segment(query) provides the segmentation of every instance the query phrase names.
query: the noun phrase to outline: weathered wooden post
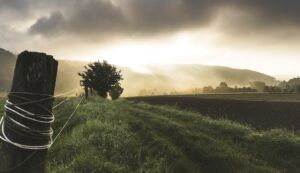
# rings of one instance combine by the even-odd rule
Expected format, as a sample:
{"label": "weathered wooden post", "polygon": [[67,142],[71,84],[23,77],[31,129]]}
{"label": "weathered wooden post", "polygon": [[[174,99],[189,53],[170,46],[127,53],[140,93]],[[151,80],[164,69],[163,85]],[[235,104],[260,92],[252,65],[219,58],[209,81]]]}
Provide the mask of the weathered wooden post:
{"label": "weathered wooden post", "polygon": [[[11,91],[8,97],[6,112],[6,114],[2,123],[5,123],[4,130],[7,138],[15,144],[8,142],[3,142],[3,153],[6,157],[5,164],[5,168],[0,168],[0,171],[7,171],[11,173],[41,173],[45,172],[45,165],[47,150],[47,148],[33,149],[25,149],[21,146],[44,146],[51,143],[51,135],[52,131],[50,126],[51,122],[53,96],[55,87],[58,62],[51,56],[41,53],[24,51],[19,55],[16,63]],[[28,117],[22,117],[26,115]],[[23,125],[22,128],[19,126]]]}

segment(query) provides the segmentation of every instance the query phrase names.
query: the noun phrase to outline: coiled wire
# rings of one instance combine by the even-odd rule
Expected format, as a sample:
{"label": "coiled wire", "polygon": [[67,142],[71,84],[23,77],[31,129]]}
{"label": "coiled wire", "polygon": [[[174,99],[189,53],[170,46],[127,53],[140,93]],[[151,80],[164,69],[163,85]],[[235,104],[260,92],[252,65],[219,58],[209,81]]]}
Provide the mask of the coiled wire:
{"label": "coiled wire", "polygon": [[[14,94],[10,93],[8,98],[16,98],[19,100],[23,100],[24,102],[18,104],[14,103],[9,99],[4,106],[5,110],[4,116],[0,120],[1,131],[0,138],[4,141],[19,148],[30,150],[41,150],[50,148],[52,141],[53,129],[49,126],[54,120],[54,116],[51,111],[47,109],[39,103],[49,100],[54,98],[51,96],[42,96],[42,99],[34,100],[30,100],[27,98]],[[36,114],[24,108],[29,105],[33,105],[37,107],[46,114]],[[37,94],[35,96],[41,97],[41,95]]]}
{"label": "coiled wire", "polygon": [[[77,91],[79,88],[55,96],[51,96],[46,94],[39,94],[23,92],[11,92],[10,95],[11,97],[13,95],[27,101],[17,104],[15,104],[8,100],[6,101],[5,108],[5,112],[4,116],[0,119],[0,139],[7,143],[9,143],[19,148],[33,150],[32,154],[29,155],[23,160],[17,164],[15,166],[5,170],[0,170],[0,172],[9,172],[14,170],[21,166],[30,159],[40,150],[45,149],[49,149],[54,143],[58,138],[74,115],[82,102],[84,97],[82,97],[80,101],[77,105],[74,110],[71,114],[68,119],[59,131],[53,141],[52,138],[53,132],[52,128],[45,130],[41,130],[33,128],[29,126],[18,120],[14,119],[14,117],[8,116],[6,113],[6,111],[13,115],[16,115],[27,120],[37,123],[45,123],[50,125],[54,120],[54,116],[51,111],[48,110],[39,104],[43,101],[45,101],[66,95]],[[7,129],[14,132],[21,131],[28,132],[30,135],[37,134],[46,138],[47,138],[47,142],[44,144],[34,145],[30,145],[22,144],[12,140],[6,135],[5,130]],[[45,115],[38,115],[31,112],[20,107],[20,106],[29,104],[35,104],[39,107],[45,110],[49,114]],[[34,96],[38,95],[40,96],[44,96],[45,98],[34,100],[30,100],[26,98],[15,95],[17,94],[22,94]],[[64,103],[65,103],[70,99],[67,97],[57,104],[51,108],[52,110],[56,109]],[[38,136],[30,136],[32,139]]]}
{"label": "coiled wire", "polygon": [[[8,98],[16,98],[23,101],[20,103],[14,103],[9,99],[6,102],[5,107],[4,105],[5,111],[4,115],[0,121],[0,139],[5,142],[15,146],[19,148],[30,150],[40,150],[49,149],[53,143],[53,139],[52,138],[53,134],[53,130],[50,126],[55,119],[52,111],[44,107],[41,103],[55,98],[64,95],[71,93],[76,91],[77,89],[73,90],[59,95],[53,96],[45,94],[29,93],[25,92],[11,92]],[[33,105],[41,110],[46,114],[35,114],[30,111],[25,109],[26,105]],[[26,95],[38,97],[40,99],[31,100],[26,97],[20,95]],[[51,109],[55,109],[62,104],[68,100],[68,98],[66,98]],[[21,143],[18,139],[23,139]],[[8,134],[14,134],[9,136]],[[79,105],[75,108],[77,109]]]}

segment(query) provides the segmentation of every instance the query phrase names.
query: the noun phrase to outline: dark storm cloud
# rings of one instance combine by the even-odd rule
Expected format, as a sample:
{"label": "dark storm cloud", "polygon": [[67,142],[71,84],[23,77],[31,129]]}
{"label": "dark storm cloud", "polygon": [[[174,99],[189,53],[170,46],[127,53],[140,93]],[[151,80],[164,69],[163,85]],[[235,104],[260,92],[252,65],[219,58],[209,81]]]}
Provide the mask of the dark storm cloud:
{"label": "dark storm cloud", "polygon": [[4,21],[6,25],[7,24],[11,22],[9,21],[15,21],[23,19],[29,16],[30,16],[30,9],[29,11],[30,5],[29,0],[0,0],[0,22],[3,24]]}
{"label": "dark storm cloud", "polygon": [[[231,0],[230,3],[224,4],[224,7],[229,7],[231,11],[233,11],[232,15],[236,17],[226,19],[224,17],[223,22],[227,26],[225,30],[227,29],[235,32],[239,31],[246,34],[250,32],[264,32],[283,31],[295,28],[299,29],[300,25],[300,1],[290,0]],[[236,12],[236,14],[233,13]]]}
{"label": "dark storm cloud", "polygon": [[29,2],[28,0],[0,0],[0,9],[7,9],[20,10],[22,11],[28,8],[30,3]]}
{"label": "dark storm cloud", "polygon": [[[29,29],[30,33],[44,35],[66,33],[79,36],[88,34],[98,36],[110,34],[118,34],[122,35],[131,34],[141,35],[146,34],[155,34],[173,32],[193,28],[199,28],[211,25],[218,17],[222,19],[219,30],[224,33],[242,35],[246,35],[250,32],[262,32],[285,31],[288,29],[300,29],[300,1],[294,0],[116,0],[112,2],[108,0],[89,0],[81,1],[77,0],[55,1],[48,1],[42,0],[38,6],[46,6],[47,2],[53,6],[61,7],[59,12],[53,12],[38,19]],[[22,6],[21,0],[13,0],[5,3],[7,6],[19,8]],[[231,16],[223,15],[224,10],[230,10]],[[0,5],[5,1],[1,0]]]}
{"label": "dark storm cloud", "polygon": [[119,1],[115,4],[107,0],[90,0],[79,2],[79,0],[72,10],[68,10],[63,21],[60,20],[63,18],[52,18],[53,14],[48,17],[43,17],[37,20],[35,24],[31,26],[30,33],[43,35],[48,33],[49,29],[52,32],[57,33],[56,29],[61,29],[74,34],[93,34],[98,35],[110,33],[133,34],[144,34],[176,31],[188,27],[208,25],[215,15],[213,8],[216,6],[214,1],[208,0],[145,0],[135,0]]}
{"label": "dark storm cloud", "polygon": [[[47,15],[51,12],[58,9],[63,10],[64,10],[66,5],[66,1],[56,0],[50,0],[52,1],[46,0],[0,0],[0,23],[3,24],[8,25],[8,27],[15,24],[17,22],[25,22],[30,20],[30,21],[35,18],[41,14]],[[71,0],[74,1],[75,3],[75,0]]]}
{"label": "dark storm cloud", "polygon": [[116,30],[121,30],[125,28],[126,24],[121,9],[115,6],[109,1],[93,0],[85,1],[70,2],[64,5],[71,6],[64,11],[60,12],[55,12],[51,13],[49,17],[43,17],[39,19],[31,26],[29,30],[31,34],[39,34],[43,35],[48,34],[58,34],[62,32],[66,33],[77,34],[99,34],[103,33],[112,32]]}
{"label": "dark storm cloud", "polygon": [[127,9],[133,30],[137,30],[142,32],[153,31],[167,30],[171,31],[174,30],[183,29],[187,27],[196,26],[208,25],[215,15],[214,11],[215,11],[216,2],[211,0],[150,0],[129,0],[124,2],[124,6],[127,6]]}
{"label": "dark storm cloud", "polygon": [[241,0],[232,0],[232,5],[235,5],[242,10],[246,10],[250,14],[254,16],[261,17],[256,19],[260,20],[264,20],[267,24],[273,24],[282,25],[281,21],[282,22],[286,24],[288,23],[292,24],[296,24],[299,25],[300,23],[300,1],[294,0]]}
{"label": "dark storm cloud", "polygon": [[63,15],[59,12],[54,12],[48,17],[43,17],[37,20],[37,22],[30,28],[30,32],[33,33],[38,33],[43,32],[43,34],[47,35],[51,35],[51,34],[63,31],[64,29],[65,20]]}
{"label": "dark storm cloud", "polygon": [[78,33],[83,32],[81,33],[98,32],[109,32],[117,30],[120,31],[124,29],[125,31],[126,27],[126,23],[123,13],[122,15],[122,10],[118,7],[114,6],[110,1],[90,1],[85,3],[80,4],[79,2],[79,6],[78,9],[74,10],[70,16],[66,21],[68,25],[67,27],[70,31],[74,31]]}

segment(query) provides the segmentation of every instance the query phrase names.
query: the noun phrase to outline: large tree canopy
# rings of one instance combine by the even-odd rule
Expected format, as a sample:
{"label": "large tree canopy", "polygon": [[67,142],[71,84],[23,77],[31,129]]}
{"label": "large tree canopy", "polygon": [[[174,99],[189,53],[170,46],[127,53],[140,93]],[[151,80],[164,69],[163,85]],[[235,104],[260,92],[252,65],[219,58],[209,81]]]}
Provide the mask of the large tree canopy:
{"label": "large tree canopy", "polygon": [[106,98],[108,94],[113,88],[115,86],[120,85],[120,80],[123,80],[121,73],[121,70],[119,70],[114,66],[109,64],[105,61],[101,62],[99,61],[87,65],[82,73],[78,74],[83,78],[82,82],[83,86],[87,87],[96,91],[97,91],[98,95],[102,97]]}

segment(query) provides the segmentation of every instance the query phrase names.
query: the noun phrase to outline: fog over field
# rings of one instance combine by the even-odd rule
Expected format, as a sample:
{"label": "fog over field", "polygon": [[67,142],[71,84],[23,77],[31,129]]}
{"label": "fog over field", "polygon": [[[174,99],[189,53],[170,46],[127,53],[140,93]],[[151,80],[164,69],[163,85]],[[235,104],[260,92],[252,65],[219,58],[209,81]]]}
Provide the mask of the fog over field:
{"label": "fog over field", "polygon": [[[222,81],[224,81],[233,86],[249,86],[249,83],[255,81],[265,81],[268,85],[273,85],[278,83],[273,77],[257,72],[249,70],[234,69],[232,68],[216,66],[196,65],[155,65],[146,65],[142,66],[138,69],[133,69],[129,67],[120,67],[124,78],[121,85],[125,88],[124,92],[124,96],[132,96],[139,95],[142,90],[147,90],[156,91],[159,93],[168,93],[174,91],[188,90],[193,88],[197,88],[209,85],[216,86]],[[71,61],[61,60],[59,63],[56,92],[65,92],[75,88],[79,85],[80,78],[77,74],[82,71],[89,62],[79,61]],[[2,50],[0,58],[2,62],[0,65],[0,69],[3,71],[0,75],[0,86],[2,91],[8,91],[12,77],[14,64],[16,58],[12,53]]]}

